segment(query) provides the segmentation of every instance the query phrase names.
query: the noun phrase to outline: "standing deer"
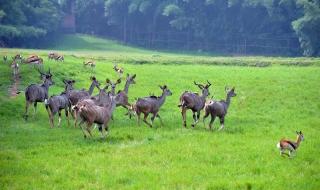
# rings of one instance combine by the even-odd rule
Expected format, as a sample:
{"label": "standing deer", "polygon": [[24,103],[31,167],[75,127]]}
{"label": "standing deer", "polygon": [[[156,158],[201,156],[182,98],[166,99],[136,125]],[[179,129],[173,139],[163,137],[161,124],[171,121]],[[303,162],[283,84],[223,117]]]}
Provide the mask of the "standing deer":
{"label": "standing deer", "polygon": [[13,61],[10,67],[12,68],[13,72],[13,76],[16,78],[19,74],[19,63],[18,65],[17,60],[13,60]]}
{"label": "standing deer", "polygon": [[[99,129],[103,139],[106,135],[105,132],[108,132],[108,123],[110,120],[113,112],[116,106],[116,103],[115,96],[111,96],[111,102],[112,103],[107,106],[99,106],[91,102],[81,101],[73,108],[79,113],[81,120],[80,125],[82,129],[83,135],[84,133],[84,138],[87,138],[87,135],[85,131],[87,131],[92,138],[92,132],[91,134],[92,126],[95,123],[99,125]],[[87,125],[85,130],[82,126],[82,125],[85,121]]]}
{"label": "standing deer", "polygon": [[124,90],[118,92],[116,96],[117,102],[118,102],[116,106],[121,106],[127,109],[127,111],[130,107],[131,106],[128,102],[128,91],[130,84],[134,84],[136,83],[134,79],[135,79],[136,75],[137,74],[135,74],[131,76],[128,74],[127,73],[126,81],[125,85]]}
{"label": "standing deer", "polygon": [[26,104],[24,117],[26,121],[28,118],[28,109],[30,104],[34,103],[34,115],[35,115],[38,101],[39,102],[45,102],[46,104],[48,97],[48,91],[50,86],[53,85],[52,76],[52,75],[49,68],[49,71],[46,73],[44,73],[38,69],[38,71],[44,79],[44,82],[41,84],[32,84],[27,87],[25,91],[25,94]]}
{"label": "standing deer", "polygon": [[206,103],[204,110],[205,110],[205,114],[203,118],[203,122],[205,123],[205,119],[209,116],[209,114],[211,115],[211,119],[209,125],[210,131],[212,127],[212,125],[216,117],[219,117],[221,126],[219,130],[225,129],[224,128],[224,122],[227,111],[230,105],[231,99],[231,98],[236,96],[235,90],[234,86],[230,91],[226,86],[225,90],[227,94],[226,100],[222,100],[218,101],[211,100],[207,105]]}
{"label": "standing deer", "polygon": [[3,58],[4,63],[6,63],[8,58],[7,55],[4,55]]}
{"label": "standing deer", "polygon": [[[286,155],[289,157],[291,157],[292,153],[296,153],[296,151],[298,148],[301,142],[302,141],[304,140],[304,136],[300,130],[300,132],[296,131],[297,136],[297,140],[295,141],[284,139],[284,138],[280,140],[278,144],[277,143],[277,147],[279,150],[281,155],[285,154]],[[288,150],[289,152],[289,154],[285,153],[285,150]]]}
{"label": "standing deer", "polygon": [[[173,94],[172,93],[168,88],[165,84],[164,86],[158,86],[160,87],[162,91],[162,95],[160,97],[152,96],[142,98],[138,98],[138,99],[135,105],[132,106],[132,109],[136,112],[138,119],[138,123],[140,127],[140,116],[142,112],[144,114],[144,118],[143,121],[150,127],[152,127],[155,117],[158,117],[161,123],[162,126],[163,124],[163,123],[160,116],[158,112],[159,112],[160,107],[164,104],[166,97],[166,96],[170,96]],[[146,120],[148,116],[150,113],[153,114],[151,118],[151,124]]]}
{"label": "standing deer", "polygon": [[121,83],[121,79],[119,78],[116,82],[112,82],[110,79],[106,79],[106,83],[110,84],[111,88],[110,94],[111,93],[114,97],[115,93],[115,89],[117,85]]}
{"label": "standing deer", "polygon": [[68,123],[68,127],[70,123],[69,120],[69,110],[71,113],[71,104],[69,98],[69,94],[72,89],[73,89],[73,84],[76,82],[73,80],[63,80],[63,81],[65,85],[65,91],[60,94],[61,95],[51,96],[45,105],[49,116],[49,119],[51,127],[52,129],[54,126],[54,116],[58,111],[59,117],[58,127],[60,127],[61,121],[61,110],[65,109],[65,114],[67,118]]}
{"label": "standing deer", "polygon": [[[189,109],[191,109],[193,113],[193,116],[194,122],[191,127],[195,127],[196,123],[197,124],[200,117],[200,112],[203,108],[205,105],[206,97],[210,94],[209,92],[209,88],[211,85],[211,84],[208,80],[206,85],[199,84],[194,81],[194,84],[199,87],[202,91],[202,95],[201,96],[196,93],[185,91],[180,97],[180,105],[177,106],[180,107],[181,107],[181,112],[183,121],[183,125],[186,129],[186,111]],[[197,112],[197,116],[196,114]]]}
{"label": "standing deer", "polygon": [[118,74],[119,76],[119,78],[121,78],[124,71],[123,68],[119,67],[115,64],[113,68]]}

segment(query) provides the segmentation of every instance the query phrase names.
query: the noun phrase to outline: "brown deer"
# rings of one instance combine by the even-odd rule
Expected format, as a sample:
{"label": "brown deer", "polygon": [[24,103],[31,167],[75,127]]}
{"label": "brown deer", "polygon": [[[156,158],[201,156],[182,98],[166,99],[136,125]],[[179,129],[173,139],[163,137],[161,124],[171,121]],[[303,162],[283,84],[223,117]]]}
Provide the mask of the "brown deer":
{"label": "brown deer", "polygon": [[[111,102],[112,103],[107,106],[99,106],[91,102],[84,101],[80,101],[75,107],[74,105],[74,109],[77,110],[80,116],[81,120],[80,125],[85,139],[88,135],[86,133],[87,131],[92,138],[92,132],[91,134],[92,129],[92,125],[95,123],[100,126],[99,127],[99,131],[100,131],[103,139],[106,135],[105,132],[108,132],[108,123],[110,120],[113,112],[116,106],[116,101],[114,96],[111,96]],[[82,125],[85,122],[87,124],[86,128],[83,128]]]}
{"label": "brown deer", "polygon": [[13,75],[15,78],[18,77],[19,73],[19,65],[17,61],[18,60],[13,60],[12,64],[10,65],[12,66],[10,66],[13,71]]}
{"label": "brown deer", "polygon": [[26,104],[24,117],[26,121],[28,117],[28,109],[30,104],[34,103],[34,115],[35,115],[38,101],[39,102],[44,102],[46,103],[48,99],[48,91],[50,86],[54,84],[52,80],[52,75],[49,68],[49,71],[46,73],[44,73],[38,69],[38,71],[41,75],[41,78],[44,78],[44,82],[41,84],[32,84],[27,87],[25,91],[25,94]]}
{"label": "brown deer", "polygon": [[[164,86],[158,86],[160,87],[162,91],[162,95],[158,97],[155,96],[151,96],[142,98],[138,98],[137,102],[134,105],[133,104],[131,109],[135,111],[137,115],[138,119],[138,123],[140,127],[140,116],[142,112],[144,114],[144,118],[143,120],[150,128],[151,126],[152,128],[155,117],[158,117],[161,123],[162,126],[163,124],[162,120],[161,118],[158,112],[159,112],[160,107],[164,104],[166,97],[166,96],[170,96],[173,94],[172,93],[168,88],[165,84]],[[150,113],[152,114],[151,121],[151,125],[147,120],[147,118]]]}
{"label": "brown deer", "polygon": [[50,52],[48,55],[48,59],[50,60],[54,59],[52,60],[59,61],[64,61],[64,56],[54,52]]}
{"label": "brown deer", "polygon": [[96,65],[95,61],[89,60],[91,61],[84,61],[83,64],[84,66],[88,66],[94,68]]}
{"label": "brown deer", "polygon": [[[193,113],[193,116],[194,122],[191,127],[195,127],[196,123],[197,124],[200,117],[200,111],[204,108],[205,104],[206,98],[210,93],[209,92],[209,88],[211,85],[211,84],[208,80],[206,85],[200,84],[199,84],[194,81],[194,84],[199,87],[202,91],[202,95],[201,96],[197,93],[186,91],[180,96],[180,105],[177,106],[180,107],[181,107],[181,112],[183,121],[183,125],[186,129],[186,111],[189,109],[191,109]],[[196,114],[197,112],[197,116]]]}
{"label": "brown deer", "polygon": [[234,86],[232,89],[227,89],[229,88],[225,87],[225,90],[227,94],[226,96],[226,100],[214,101],[216,100],[210,100],[209,103],[206,104],[204,108],[205,114],[203,118],[203,122],[205,125],[205,120],[209,115],[209,114],[211,115],[211,119],[209,125],[210,130],[212,127],[212,125],[216,117],[219,117],[221,126],[219,130],[220,130],[224,129],[224,125],[225,117],[227,114],[227,112],[231,102],[231,98],[236,96],[235,90]]}
{"label": "brown deer", "polygon": [[124,71],[123,68],[118,67],[116,64],[115,64],[113,68],[118,74],[119,76],[119,78],[121,78]]}
{"label": "brown deer", "polygon": [[112,82],[110,79],[106,79],[106,83],[110,85],[111,87],[111,91],[110,92],[114,97],[115,93],[115,89],[117,85],[121,83],[121,79],[119,78],[116,82]]}
{"label": "brown deer", "polygon": [[[291,157],[292,153],[296,153],[296,151],[298,148],[301,142],[302,141],[304,140],[304,136],[300,130],[300,132],[296,131],[297,136],[297,140],[295,141],[284,139],[284,138],[280,140],[278,144],[277,143],[277,147],[279,150],[281,155],[285,154],[286,155],[289,157]],[[285,153],[285,150],[288,150],[289,152],[289,154]]]}
{"label": "brown deer", "polygon": [[[121,106],[125,108],[125,109],[129,110],[129,109],[131,105],[132,104],[128,103],[128,91],[129,87],[131,84],[135,84],[136,83],[134,79],[135,79],[136,75],[137,74],[135,74],[131,76],[128,74],[127,73],[126,81],[125,85],[124,90],[120,91],[119,90],[116,96],[117,103],[116,107]],[[131,115],[130,116],[131,118]]]}

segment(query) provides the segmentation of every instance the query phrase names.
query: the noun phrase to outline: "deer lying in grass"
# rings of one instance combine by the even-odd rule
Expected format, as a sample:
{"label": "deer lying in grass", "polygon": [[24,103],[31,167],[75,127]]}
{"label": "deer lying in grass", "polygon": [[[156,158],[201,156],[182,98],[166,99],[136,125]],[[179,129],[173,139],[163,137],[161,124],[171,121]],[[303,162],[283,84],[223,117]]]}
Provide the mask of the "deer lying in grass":
{"label": "deer lying in grass", "polygon": [[38,69],[38,71],[44,79],[44,82],[41,84],[32,84],[27,87],[25,91],[25,94],[26,104],[24,117],[26,121],[28,117],[28,109],[30,104],[34,103],[34,115],[35,115],[38,101],[39,102],[45,102],[46,104],[48,97],[48,91],[50,86],[53,85],[52,76],[52,75],[49,68],[49,71],[46,73],[44,73]]}
{"label": "deer lying in grass", "polygon": [[[128,91],[129,87],[131,84],[135,84],[136,83],[134,79],[135,79],[136,75],[137,74],[135,74],[131,76],[128,74],[127,73],[126,81],[125,85],[124,90],[120,91],[119,90],[116,96],[116,99],[118,103],[117,103],[116,107],[121,106],[128,110],[129,110],[129,109],[131,105],[131,104],[128,103]],[[130,117],[131,119],[131,114],[129,115]]]}
{"label": "deer lying in grass", "polygon": [[[195,127],[196,123],[197,124],[200,117],[200,111],[204,108],[205,104],[206,98],[210,93],[209,92],[209,88],[211,85],[211,84],[208,80],[206,85],[199,84],[194,81],[194,84],[199,87],[202,91],[202,95],[201,96],[196,93],[185,91],[180,97],[180,105],[177,106],[180,107],[181,107],[181,111],[183,122],[183,126],[186,127],[186,111],[189,109],[191,109],[193,113],[193,116],[194,122],[191,127]],[[196,114],[197,112],[197,116]]]}
{"label": "deer lying in grass", "polygon": [[83,64],[84,66],[88,66],[94,68],[96,65],[95,61],[89,60],[91,61],[84,61]]}
{"label": "deer lying in grass", "polygon": [[25,64],[30,64],[34,66],[37,65],[41,67],[42,67],[43,63],[43,59],[37,55],[31,55],[26,59],[24,61]]}
{"label": "deer lying in grass", "polygon": [[65,85],[65,91],[60,94],[61,95],[52,96],[50,97],[45,106],[49,116],[49,119],[51,127],[52,129],[54,126],[54,116],[58,111],[59,117],[58,127],[60,127],[61,121],[61,110],[65,109],[65,114],[67,118],[68,123],[68,127],[70,125],[69,118],[69,110],[71,113],[71,104],[69,98],[69,94],[72,89],[73,89],[73,84],[76,82],[73,80],[63,80],[63,81]]}
{"label": "deer lying in grass", "polygon": [[[92,129],[92,125],[95,123],[100,126],[99,127],[99,131],[100,131],[103,139],[106,135],[105,132],[108,132],[108,123],[116,106],[116,101],[114,96],[111,96],[111,103],[107,106],[99,106],[91,102],[84,101],[80,101],[74,108],[79,113],[81,120],[80,125],[82,129],[83,135],[84,133],[84,138],[87,138],[86,130],[88,132],[91,137],[92,137],[92,132],[91,134]],[[87,125],[85,129],[81,126],[85,122]]]}
{"label": "deer lying in grass", "polygon": [[[162,91],[162,95],[160,97],[152,96],[142,98],[138,98],[138,99],[134,106],[133,104],[131,109],[136,112],[138,119],[138,123],[140,127],[140,116],[142,112],[144,114],[144,118],[143,121],[150,127],[152,127],[155,117],[158,117],[161,123],[162,126],[163,124],[163,123],[160,116],[158,112],[159,112],[160,107],[164,104],[166,97],[166,96],[170,96],[173,94],[172,93],[165,84],[164,86],[158,86],[160,87]],[[152,114],[151,121],[151,125],[147,120],[147,118],[150,113]]]}
{"label": "deer lying in grass", "polygon": [[205,114],[203,118],[203,122],[205,125],[205,120],[209,115],[209,114],[211,115],[211,119],[209,125],[210,131],[212,127],[212,125],[216,117],[219,117],[221,126],[219,130],[225,129],[224,128],[224,123],[225,117],[227,113],[229,106],[230,106],[231,98],[236,96],[235,90],[234,86],[232,89],[229,90],[226,86],[225,90],[227,94],[226,99],[227,100],[222,100],[218,101],[212,100],[207,104],[205,106],[204,111],[205,109]]}
{"label": "deer lying in grass", "polygon": [[[302,141],[304,140],[304,136],[300,130],[300,132],[296,131],[297,136],[297,140],[295,141],[288,140],[283,138],[284,139],[281,139],[277,145],[277,147],[279,150],[281,155],[285,154],[286,155],[289,157],[291,157],[292,153],[296,153],[296,151],[298,148],[301,142]],[[289,151],[289,154],[284,152],[287,150]]]}
{"label": "deer lying in grass", "polygon": [[50,60],[54,59],[52,60],[59,61],[64,61],[64,56],[54,52],[50,52],[48,55],[48,59]]}
{"label": "deer lying in grass", "polygon": [[[94,76],[89,78],[92,81],[88,91],[84,90],[85,89],[79,90],[71,90],[69,94],[69,99],[71,103],[72,106],[76,105],[79,101],[85,98],[87,98],[91,96],[93,92],[94,88],[100,85],[99,83]],[[75,120],[74,123],[74,127],[78,126],[77,125],[77,111],[74,111],[74,112],[73,116]]]}

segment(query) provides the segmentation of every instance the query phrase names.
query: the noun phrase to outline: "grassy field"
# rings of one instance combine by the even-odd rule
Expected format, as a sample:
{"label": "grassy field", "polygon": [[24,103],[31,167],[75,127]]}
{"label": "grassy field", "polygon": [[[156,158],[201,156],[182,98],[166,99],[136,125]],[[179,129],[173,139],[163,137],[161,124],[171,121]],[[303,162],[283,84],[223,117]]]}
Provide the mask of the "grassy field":
{"label": "grassy field", "polygon": [[[166,126],[160,128],[160,123],[157,119],[152,129],[143,124],[139,127],[134,119],[130,119],[124,116],[125,110],[117,108],[114,114],[114,120],[110,124],[110,133],[106,140],[101,140],[97,129],[92,139],[84,139],[80,128],[68,127],[64,117],[62,127],[50,129],[48,118],[44,106],[40,103],[37,115],[26,123],[22,118],[25,103],[23,92],[14,98],[8,96],[8,89],[13,82],[10,67],[1,60],[0,72],[0,189],[281,189],[311,189],[318,190],[320,186],[320,154],[319,150],[320,100],[319,92],[320,76],[319,58],[232,57],[214,57],[199,55],[172,54],[145,50],[122,46],[112,41],[99,40],[86,36],[79,35],[74,38],[70,36],[66,37],[69,44],[51,47],[65,54],[65,63],[46,60],[48,50],[0,49],[0,54],[12,55],[21,51],[25,56],[35,52],[44,57],[45,68],[51,68],[55,85],[50,88],[50,94],[59,94],[63,89],[62,78],[72,78],[76,80],[76,88],[89,88],[89,77],[94,74],[102,83],[107,77],[114,80],[118,77],[112,69],[114,61],[124,68],[126,73],[137,73],[136,84],[131,86],[129,90],[130,102],[154,92],[155,96],[161,93],[158,84],[167,84],[173,95],[167,98],[160,112]],[[200,122],[194,130],[190,127],[192,115],[188,112],[188,129],[182,128],[181,114],[177,106],[180,94],[185,90],[200,91],[193,83],[194,80],[201,82],[208,80],[213,84],[209,92],[217,99],[225,98],[224,86],[236,86],[237,97],[233,98],[226,121],[226,129],[221,132],[216,130],[219,124],[216,119],[214,131],[209,131]],[[283,137],[295,139],[295,130],[302,130],[305,136],[295,158],[280,157],[276,146],[277,142]],[[28,65],[22,65],[19,89],[23,91],[28,84],[40,82],[37,72]],[[95,71],[82,66],[82,61],[86,58],[93,58],[98,61]],[[117,89],[123,89],[124,83]],[[101,42],[94,47],[95,42]],[[77,38],[83,39],[78,43]]]}

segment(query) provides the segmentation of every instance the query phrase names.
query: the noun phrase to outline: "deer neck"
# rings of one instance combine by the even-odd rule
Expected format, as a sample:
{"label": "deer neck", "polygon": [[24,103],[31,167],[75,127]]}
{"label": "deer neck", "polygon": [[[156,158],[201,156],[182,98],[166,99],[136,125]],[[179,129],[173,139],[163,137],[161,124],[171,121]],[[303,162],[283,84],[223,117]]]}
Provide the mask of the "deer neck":
{"label": "deer neck", "polygon": [[208,95],[206,95],[202,94],[200,97],[202,102],[205,103],[206,99]]}
{"label": "deer neck", "polygon": [[231,95],[230,97],[227,93],[226,102],[227,108],[228,108],[231,102]]}
{"label": "deer neck", "polygon": [[90,86],[89,90],[88,91],[88,92],[91,96],[95,87],[94,81],[93,81]]}
{"label": "deer neck", "polygon": [[297,137],[296,144],[296,148],[298,148],[301,142],[301,139],[299,135]]}
{"label": "deer neck", "polygon": [[158,102],[159,108],[162,104],[163,106],[164,101],[165,103],[166,96],[164,92],[160,97],[159,96]]}
{"label": "deer neck", "polygon": [[48,91],[49,89],[49,85],[47,81],[45,81],[42,85],[45,90]]}
{"label": "deer neck", "polygon": [[127,80],[124,88],[124,91],[127,95],[128,93],[128,91],[130,84],[129,80],[128,82]]}

